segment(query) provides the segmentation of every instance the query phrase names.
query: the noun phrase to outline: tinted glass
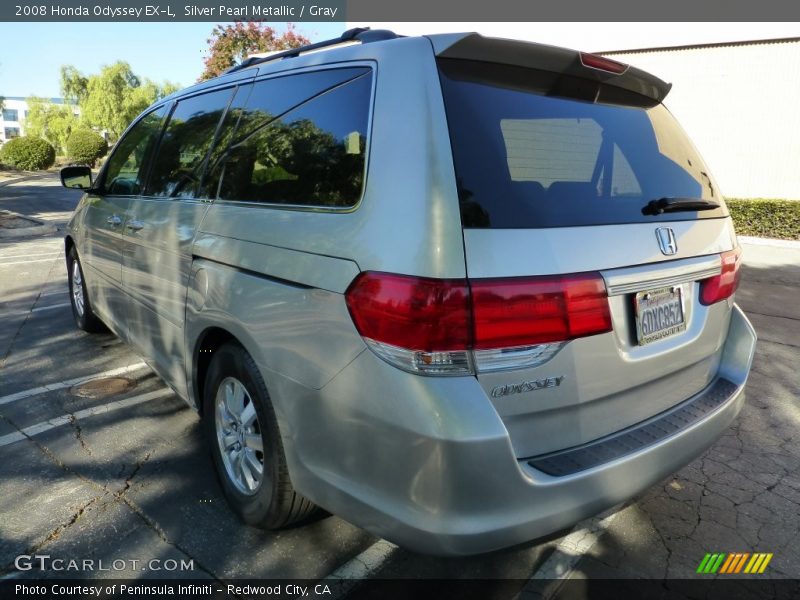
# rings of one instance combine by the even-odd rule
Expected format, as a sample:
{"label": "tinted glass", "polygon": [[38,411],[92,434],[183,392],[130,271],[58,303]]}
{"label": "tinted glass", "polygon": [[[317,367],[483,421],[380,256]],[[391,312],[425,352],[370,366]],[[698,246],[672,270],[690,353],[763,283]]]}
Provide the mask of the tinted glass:
{"label": "tinted glass", "polygon": [[256,83],[246,110],[241,118],[235,143],[225,155],[219,197],[223,199],[312,206],[353,206],[360,197],[363,184],[371,84],[371,75],[367,73],[312,98],[278,117],[272,111],[270,103],[261,101],[272,97],[268,92],[275,80]]}
{"label": "tinted glass", "polygon": [[168,121],[159,146],[147,186],[147,194],[153,196],[180,197],[191,198],[196,196],[206,161],[207,155],[215,136],[218,126],[233,93],[233,89],[226,89],[189,98],[178,102]]}
{"label": "tinted glass", "polygon": [[[710,218],[728,215],[723,202],[700,156],[669,112],[661,105],[647,106],[645,102],[604,104],[562,96],[571,88],[552,75],[515,67],[467,61],[440,60],[440,73],[453,151],[463,226],[468,227],[523,228],[589,225]],[[642,214],[642,208],[651,200],[663,198],[701,198],[720,202],[720,210],[668,213],[656,216]],[[596,97],[609,99],[613,94],[601,91]]]}
{"label": "tinted glass", "polygon": [[165,108],[161,107],[140,119],[128,133],[117,143],[112,155],[109,159],[103,177],[102,187],[106,194],[135,195],[141,193],[141,186],[146,175],[147,167],[151,155],[158,140]]}
{"label": "tinted glass", "polygon": [[[204,179],[203,190],[204,197],[215,197],[218,189],[227,151],[234,139],[239,142],[270,120],[283,114],[292,108],[329,89],[366,73],[369,69],[362,67],[342,69],[332,69],[279,77],[263,80],[240,89],[226,115],[219,141],[212,150],[207,175]],[[247,114],[247,119],[241,119],[242,114]]]}

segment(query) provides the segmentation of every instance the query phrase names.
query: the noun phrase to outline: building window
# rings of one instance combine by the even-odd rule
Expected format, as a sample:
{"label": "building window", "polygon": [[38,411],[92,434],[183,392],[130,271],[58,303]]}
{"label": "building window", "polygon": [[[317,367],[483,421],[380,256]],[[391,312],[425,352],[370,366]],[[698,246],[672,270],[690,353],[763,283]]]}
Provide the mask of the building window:
{"label": "building window", "polygon": [[15,109],[4,109],[2,112],[3,120],[6,121],[14,121],[14,122],[18,121],[18,111]]}
{"label": "building window", "polygon": [[4,127],[5,138],[10,139],[15,138],[20,136],[20,129],[17,127]]}

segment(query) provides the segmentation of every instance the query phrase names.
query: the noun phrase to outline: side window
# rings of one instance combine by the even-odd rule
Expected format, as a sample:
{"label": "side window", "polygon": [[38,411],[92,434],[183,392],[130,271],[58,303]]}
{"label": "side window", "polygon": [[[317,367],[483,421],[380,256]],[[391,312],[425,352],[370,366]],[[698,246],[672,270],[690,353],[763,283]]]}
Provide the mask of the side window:
{"label": "side window", "polygon": [[[362,68],[344,83],[317,95],[281,114],[276,114],[269,101],[272,97],[268,90],[278,82],[271,80],[256,83],[247,107],[241,118],[235,141],[222,163],[219,197],[223,199],[310,206],[353,206],[362,194],[366,156],[366,141],[372,81],[371,70]],[[336,74],[357,69],[342,69],[330,71]],[[283,85],[291,85],[290,78],[281,78]]]}
{"label": "side window", "polygon": [[144,116],[117,144],[114,151],[107,164],[102,185],[105,193],[115,195],[135,195],[140,193],[149,162],[149,158],[157,141],[166,107],[161,107]]}
{"label": "side window", "polygon": [[155,158],[147,187],[147,195],[156,196],[192,198],[196,196],[206,162],[206,157],[211,146],[221,118],[233,94],[233,89],[226,89],[193,97],[179,101],[169,118]]}

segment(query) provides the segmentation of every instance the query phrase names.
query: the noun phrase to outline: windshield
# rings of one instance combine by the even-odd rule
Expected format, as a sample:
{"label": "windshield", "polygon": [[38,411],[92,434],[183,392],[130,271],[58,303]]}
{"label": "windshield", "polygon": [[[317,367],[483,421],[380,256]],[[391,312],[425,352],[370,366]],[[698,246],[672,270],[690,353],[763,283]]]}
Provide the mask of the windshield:
{"label": "windshield", "polygon": [[[511,66],[463,60],[439,59],[440,75],[451,138],[463,226],[475,228],[534,228],[665,221],[726,217],[728,212],[711,175],[689,139],[666,108],[646,99],[614,97],[613,90],[591,89],[593,101],[586,101],[586,86],[566,76]],[[642,210],[652,201],[664,198],[702,199],[717,202],[721,207],[712,210],[654,213]]]}

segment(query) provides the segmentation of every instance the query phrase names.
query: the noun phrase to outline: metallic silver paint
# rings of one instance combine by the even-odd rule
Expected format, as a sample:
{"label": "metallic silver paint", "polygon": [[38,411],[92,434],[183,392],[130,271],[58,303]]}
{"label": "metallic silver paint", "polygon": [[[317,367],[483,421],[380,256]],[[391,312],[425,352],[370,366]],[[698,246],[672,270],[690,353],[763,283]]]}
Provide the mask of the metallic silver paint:
{"label": "metallic silver paint", "polygon": [[[697,300],[699,279],[719,271],[718,254],[736,245],[730,218],[671,222],[678,244],[677,254],[666,259],[653,242],[653,225],[643,224],[528,230],[462,230],[451,150],[433,48],[445,49],[463,35],[400,39],[315,53],[259,66],[258,76],[346,63],[373,65],[376,73],[368,168],[363,199],[348,211],[295,210],[241,203],[84,196],[67,228],[84,263],[84,279],[94,308],[115,333],[130,340],[182,398],[199,406],[197,367],[201,340],[210,329],[226,331],[255,359],[272,399],[293,486],[313,502],[381,536],[422,552],[459,555],[491,550],[545,535],[634,495],[696,457],[724,431],[739,410],[755,344],[753,329],[731,301],[703,307]],[[369,350],[353,325],[342,293],[363,269],[444,278],[525,276],[600,271],[608,287],[613,332],[569,341],[543,363],[512,371],[479,372],[477,376],[423,377],[392,367]],[[588,471],[557,478],[531,469],[522,458],[585,443],[651,417],[706,389],[721,374],[740,387],[719,410],[670,439]],[[645,346],[636,345],[628,294],[666,284],[684,286],[687,331]],[[544,380],[563,376],[559,386],[492,398],[492,390],[510,382]],[[195,85],[189,94],[220,86],[219,81]],[[231,81],[252,78],[253,69],[227,77]],[[134,220],[143,224],[139,231],[123,225]]]}

